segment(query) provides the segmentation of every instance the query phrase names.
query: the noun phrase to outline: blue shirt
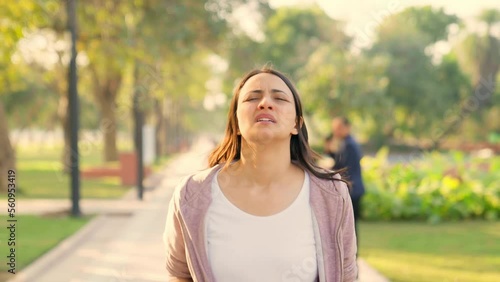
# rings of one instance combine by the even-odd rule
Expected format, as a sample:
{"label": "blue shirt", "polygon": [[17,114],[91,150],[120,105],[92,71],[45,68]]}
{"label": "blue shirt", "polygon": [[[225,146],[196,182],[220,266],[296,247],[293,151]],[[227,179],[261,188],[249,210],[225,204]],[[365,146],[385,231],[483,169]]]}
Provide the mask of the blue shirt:
{"label": "blue shirt", "polygon": [[365,190],[364,185],[362,179],[362,174],[361,170],[360,161],[362,157],[362,153],[361,149],[359,145],[352,136],[348,135],[344,140],[344,145],[339,152],[328,152],[329,155],[335,160],[335,164],[332,169],[334,170],[338,170],[343,168],[347,168],[347,180],[351,182],[350,194],[352,198],[359,198],[364,194]]}

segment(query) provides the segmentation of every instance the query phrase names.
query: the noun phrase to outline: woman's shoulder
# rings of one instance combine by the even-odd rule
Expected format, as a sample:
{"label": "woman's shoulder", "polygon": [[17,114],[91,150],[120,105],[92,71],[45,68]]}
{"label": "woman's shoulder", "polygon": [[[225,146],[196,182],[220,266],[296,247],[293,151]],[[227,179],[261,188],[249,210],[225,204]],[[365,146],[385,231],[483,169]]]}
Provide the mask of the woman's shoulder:
{"label": "woman's shoulder", "polygon": [[349,196],[349,189],[347,183],[345,182],[344,181],[341,176],[340,173],[338,173],[334,175],[333,185],[335,190],[345,198],[348,198]]}
{"label": "woman's shoulder", "polygon": [[211,181],[213,178],[217,170],[217,166],[215,166],[186,176],[180,180],[173,192],[173,198],[180,200],[181,199],[188,199],[198,194],[198,193],[211,185]]}
{"label": "woman's shoulder", "polygon": [[338,173],[334,175],[331,179],[323,178],[318,177],[311,173],[309,174],[311,181],[311,187],[318,189],[330,194],[338,195],[345,198],[349,198],[349,192],[347,184],[343,181],[341,175]]}

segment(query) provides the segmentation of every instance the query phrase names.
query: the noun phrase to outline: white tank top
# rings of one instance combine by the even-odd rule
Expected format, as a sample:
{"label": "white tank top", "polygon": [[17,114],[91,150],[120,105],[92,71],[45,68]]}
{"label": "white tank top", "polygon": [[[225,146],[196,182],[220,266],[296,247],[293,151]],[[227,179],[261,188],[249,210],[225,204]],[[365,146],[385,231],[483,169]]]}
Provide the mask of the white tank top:
{"label": "white tank top", "polygon": [[217,174],[212,184],[212,201],[205,220],[205,236],[209,261],[217,282],[246,282],[287,281],[308,282],[317,281],[318,272],[311,209],[309,201],[309,175],[305,173],[304,183],[298,196],[291,205],[284,210],[272,216],[255,216],[242,211],[230,202],[221,191],[217,181]]}

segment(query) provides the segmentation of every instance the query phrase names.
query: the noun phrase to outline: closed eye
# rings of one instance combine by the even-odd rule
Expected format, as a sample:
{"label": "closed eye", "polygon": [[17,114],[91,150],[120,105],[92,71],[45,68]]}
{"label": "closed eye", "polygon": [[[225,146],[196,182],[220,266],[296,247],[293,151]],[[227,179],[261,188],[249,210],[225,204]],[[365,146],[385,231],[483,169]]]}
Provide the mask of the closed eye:
{"label": "closed eye", "polygon": [[286,96],[281,94],[277,94],[276,96],[275,94],[275,100],[277,100],[279,102],[290,102],[289,98]]}

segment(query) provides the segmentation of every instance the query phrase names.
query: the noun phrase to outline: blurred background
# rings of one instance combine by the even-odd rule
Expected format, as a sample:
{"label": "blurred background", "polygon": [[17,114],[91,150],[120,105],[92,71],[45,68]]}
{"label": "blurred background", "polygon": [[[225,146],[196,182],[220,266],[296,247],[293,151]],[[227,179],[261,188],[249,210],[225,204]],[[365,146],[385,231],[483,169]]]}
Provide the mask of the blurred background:
{"label": "blurred background", "polygon": [[[134,163],[135,113],[140,112],[146,176],[162,168],[174,155],[185,152],[200,136],[218,142],[223,134],[229,102],[236,81],[248,71],[268,64],[290,76],[298,88],[304,105],[311,145],[321,154],[324,138],[330,134],[330,119],[341,114],[351,120],[354,134],[362,145],[365,156],[362,165],[367,193],[363,200],[363,220],[360,233],[360,256],[392,281],[500,281],[500,90],[498,86],[500,58],[500,8],[497,0],[464,1],[258,0],[168,0],[95,0],[77,1],[76,11],[79,112],[69,111],[68,70],[71,54],[71,44],[66,1],[53,0],[0,1],[0,171],[17,170],[18,199],[68,199],[70,195],[70,116],[79,116],[79,147],[82,199],[117,199],[133,188],[134,181],[123,178],[123,167]],[[33,243],[29,253],[20,258],[19,267],[25,266],[86,223],[90,218],[54,217],[43,223],[65,226],[46,235],[54,241],[42,244],[26,230],[24,241]],[[25,215],[26,228],[40,226],[40,217]],[[1,176],[0,189],[7,191],[6,177]]]}

